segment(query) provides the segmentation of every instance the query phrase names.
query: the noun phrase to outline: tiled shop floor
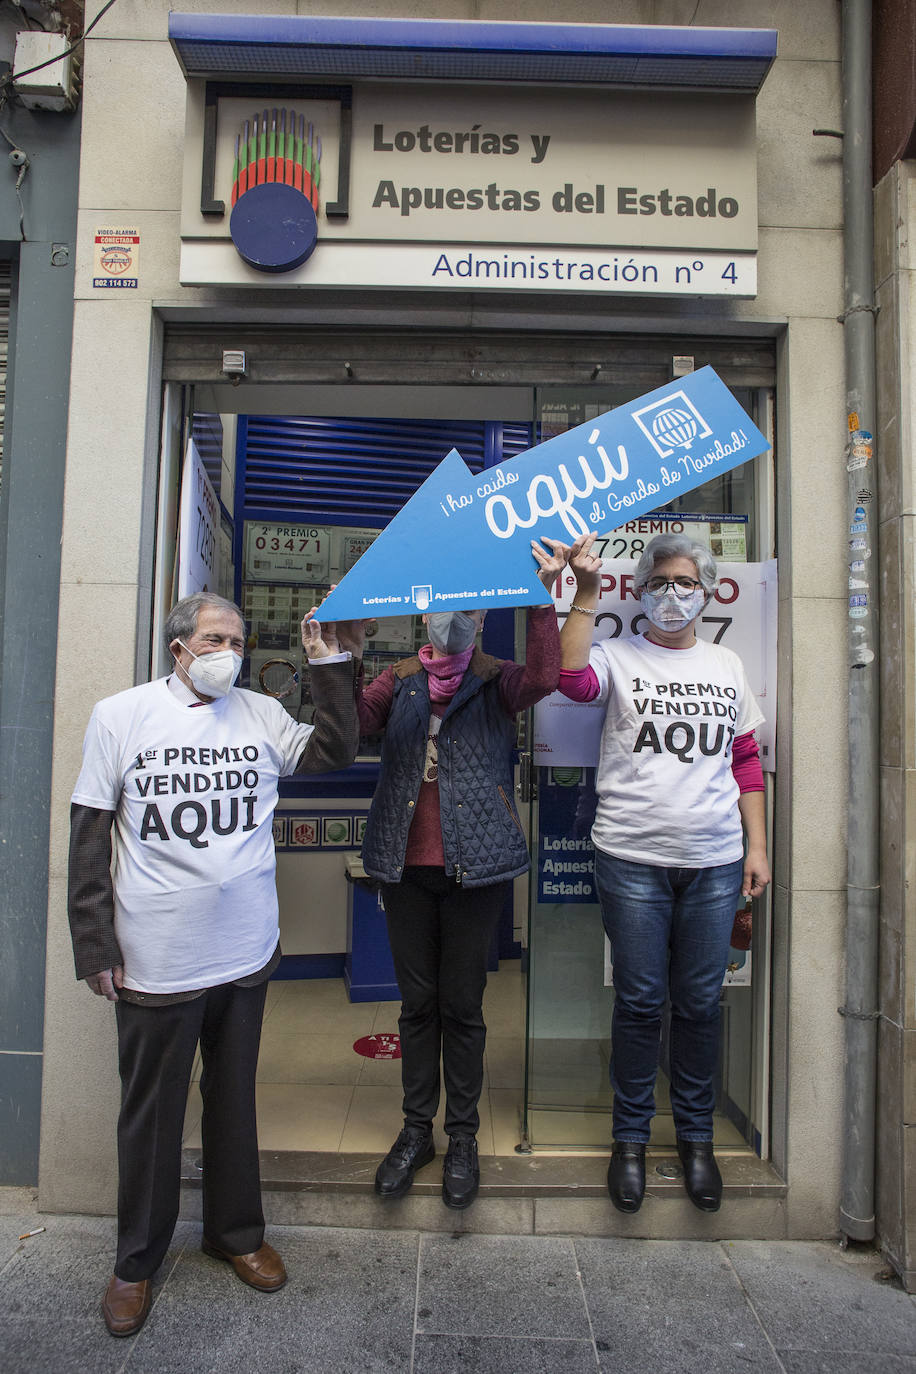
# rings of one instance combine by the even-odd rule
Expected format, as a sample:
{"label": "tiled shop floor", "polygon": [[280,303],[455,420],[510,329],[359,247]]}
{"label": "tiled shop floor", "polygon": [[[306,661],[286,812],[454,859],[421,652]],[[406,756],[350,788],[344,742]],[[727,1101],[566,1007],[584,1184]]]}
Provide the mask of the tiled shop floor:
{"label": "tiled shop floor", "polygon": [[[270,982],[259,1058],[257,1099],[260,1148],[279,1151],[384,1152],[401,1127],[400,1060],[373,1060],[356,1053],[353,1043],[366,1035],[397,1031],[398,1001],[351,1003],[342,979]],[[532,1058],[531,1138],[561,1152],[565,1149],[605,1152],[610,1146],[610,1122],[606,1104],[588,1112],[567,1108],[571,1097],[584,1103],[605,1093],[607,1068],[607,1043],[541,1039]],[[482,1155],[511,1155],[522,1138],[525,1054],[525,980],[519,961],[503,961],[498,971],[489,973],[483,1011],[488,1029],[478,1143]],[[189,1094],[184,1144],[192,1148],[200,1145],[201,1104],[197,1081],[199,1062]],[[660,1111],[653,1125],[653,1144],[673,1144],[674,1134],[667,1108],[667,1081],[660,1074],[657,1097]],[[744,1147],[739,1131],[726,1119],[716,1118],[716,1143],[723,1147]],[[435,1127],[437,1151],[445,1148],[441,1111]]]}
{"label": "tiled shop floor", "polygon": [[[350,1003],[342,979],[270,982],[258,1068],[258,1107],[259,1143],[262,1150],[373,1152],[386,1151],[401,1126],[400,1060],[370,1060],[353,1051],[353,1042],[366,1035],[397,1031],[399,1002]],[[500,969],[489,974],[485,1003],[488,1037],[478,1142],[482,1154],[509,1154],[519,1142],[524,1066],[525,988],[518,961],[504,961]],[[200,1145],[200,1098],[197,1084],[198,1064],[189,1097],[184,1144],[193,1147]],[[444,1149],[440,1115],[436,1128],[439,1145]]]}

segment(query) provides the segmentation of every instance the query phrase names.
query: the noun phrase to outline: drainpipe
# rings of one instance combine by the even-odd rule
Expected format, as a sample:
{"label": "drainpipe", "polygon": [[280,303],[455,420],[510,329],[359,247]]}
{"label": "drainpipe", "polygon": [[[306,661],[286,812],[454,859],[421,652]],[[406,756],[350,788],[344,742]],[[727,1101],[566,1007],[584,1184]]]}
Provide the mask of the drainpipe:
{"label": "drainpipe", "polygon": [[846,1239],[871,1240],[875,1234],[874,1194],[877,1045],[877,971],[879,890],[879,728],[877,471],[874,454],[875,410],[875,328],[873,231],[871,60],[871,0],[843,0],[843,159],[845,268],[844,331],[846,377],[849,573],[848,656],[848,751],[849,773],[845,1005],[840,1010],[846,1030],[844,1144],[840,1229]]}

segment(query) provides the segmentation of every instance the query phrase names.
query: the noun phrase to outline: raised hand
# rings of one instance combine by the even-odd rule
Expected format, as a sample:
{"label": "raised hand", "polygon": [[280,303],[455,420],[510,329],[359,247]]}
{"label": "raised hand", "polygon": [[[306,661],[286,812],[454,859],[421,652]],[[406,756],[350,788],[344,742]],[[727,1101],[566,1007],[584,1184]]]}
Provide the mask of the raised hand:
{"label": "raised hand", "polygon": [[578,586],[581,590],[595,591],[599,590],[602,560],[591,552],[598,533],[592,532],[577,537],[572,546],[569,555],[569,565],[576,577]]}
{"label": "raised hand", "polygon": [[[321,623],[316,617],[320,612],[320,606],[313,606],[306,615],[301,624],[302,642],[309,658],[320,658],[343,652],[349,652],[356,658],[362,658],[367,626],[372,622],[368,620],[357,620]],[[326,595],[334,591],[337,584],[332,584]]]}
{"label": "raised hand", "polygon": [[[570,548],[560,541],[543,537],[541,541],[531,540],[532,553],[539,565],[538,576],[548,591],[552,591],[557,578],[566,566],[570,553]],[[549,545],[549,551],[545,551],[542,545]]]}
{"label": "raised hand", "polygon": [[323,624],[315,618],[319,610],[319,606],[313,606],[306,614],[301,623],[302,644],[309,659],[318,659],[341,653],[337,632],[336,621]]}

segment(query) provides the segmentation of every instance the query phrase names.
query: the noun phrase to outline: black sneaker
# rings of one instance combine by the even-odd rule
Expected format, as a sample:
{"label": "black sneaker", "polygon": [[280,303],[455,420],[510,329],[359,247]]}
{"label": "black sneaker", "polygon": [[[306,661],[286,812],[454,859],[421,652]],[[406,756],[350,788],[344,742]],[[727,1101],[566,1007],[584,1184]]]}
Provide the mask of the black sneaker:
{"label": "black sneaker", "polygon": [[451,1137],[443,1168],[442,1196],[446,1205],[454,1209],[463,1209],[471,1205],[477,1195],[480,1179],[477,1141],[473,1136],[457,1135]]}
{"label": "black sneaker", "polygon": [[433,1160],[435,1153],[431,1128],[405,1126],[400,1133],[387,1155],[378,1167],[375,1179],[375,1192],[384,1198],[396,1198],[404,1195],[412,1185],[416,1171]]}

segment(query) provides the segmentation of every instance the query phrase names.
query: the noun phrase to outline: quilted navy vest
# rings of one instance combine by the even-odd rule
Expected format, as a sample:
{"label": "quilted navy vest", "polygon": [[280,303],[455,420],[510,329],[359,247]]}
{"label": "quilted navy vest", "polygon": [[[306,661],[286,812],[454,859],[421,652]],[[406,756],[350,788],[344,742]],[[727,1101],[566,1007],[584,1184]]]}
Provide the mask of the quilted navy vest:
{"label": "quilted navy vest", "polygon": [[[438,782],[445,871],[457,874],[463,886],[481,886],[517,876],[529,868],[528,847],[514,803],[512,751],[515,743],[515,723],[503,710],[498,691],[499,661],[475,648],[470,665],[443,716],[438,737]],[[382,747],[380,777],[367,820],[362,856],[366,874],[383,881],[396,883],[402,876],[409,829],[422,780],[430,712],[427,674],[416,657],[396,664],[394,692]]]}

